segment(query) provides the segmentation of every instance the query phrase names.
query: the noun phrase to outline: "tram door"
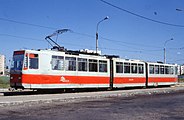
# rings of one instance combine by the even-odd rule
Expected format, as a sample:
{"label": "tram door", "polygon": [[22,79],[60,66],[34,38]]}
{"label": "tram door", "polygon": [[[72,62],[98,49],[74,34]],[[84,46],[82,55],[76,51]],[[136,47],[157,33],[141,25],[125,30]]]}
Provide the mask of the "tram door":
{"label": "tram door", "polygon": [[24,60],[28,63],[27,64],[26,66],[28,66],[29,76],[28,74],[26,79],[28,80],[28,85],[30,88],[31,89],[32,88],[32,84],[33,84],[38,80],[33,76],[30,75],[34,75],[38,73],[39,67],[39,55],[34,53],[27,53],[26,56],[26,60]]}
{"label": "tram door", "polygon": [[114,60],[110,59],[110,86],[109,86],[111,90],[113,89],[113,85],[114,77],[114,70],[113,65],[114,67],[113,62],[113,61]]}
{"label": "tram door", "polygon": [[145,75],[146,79],[145,87],[148,87],[148,63],[145,62],[145,71],[146,75],[145,73],[146,77]]}

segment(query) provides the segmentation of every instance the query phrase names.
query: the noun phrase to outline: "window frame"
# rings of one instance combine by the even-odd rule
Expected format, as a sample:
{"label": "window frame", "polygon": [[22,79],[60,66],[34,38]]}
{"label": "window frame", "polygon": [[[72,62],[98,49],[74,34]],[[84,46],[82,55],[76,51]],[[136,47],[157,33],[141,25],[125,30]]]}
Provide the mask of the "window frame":
{"label": "window frame", "polygon": [[[27,65],[29,65],[29,69],[39,69],[39,54],[31,53],[27,54],[29,55],[29,59],[28,60],[29,64]],[[33,57],[33,55],[34,55],[34,56]],[[35,60],[36,60],[36,61],[35,62]],[[36,63],[38,64],[35,64]],[[32,65],[33,65],[33,66],[32,67]]]}
{"label": "window frame", "polygon": [[108,72],[107,68],[107,64],[108,64],[106,60],[99,60],[99,69],[98,67],[99,71],[99,72],[103,72],[104,73]]}
{"label": "window frame", "polygon": [[87,72],[88,70],[88,66],[87,68],[88,64],[88,59],[84,58],[77,58],[77,68],[78,66],[77,71],[83,72]]}
{"label": "window frame", "polygon": [[137,69],[138,67],[137,63],[131,63],[131,73],[133,74],[137,74],[138,73],[138,69]]}
{"label": "window frame", "polygon": [[160,74],[160,66],[159,65],[155,65],[154,68],[154,74]]}
{"label": "window frame", "polygon": [[129,62],[124,62],[124,73],[126,74],[130,74],[131,72],[131,66]]}
{"label": "window frame", "polygon": [[89,59],[88,62],[89,72],[98,72],[98,60],[96,59]]}
{"label": "window frame", "polygon": [[164,65],[160,65],[160,74],[165,74],[165,69]]}
{"label": "window frame", "polygon": [[155,70],[154,72],[154,64],[149,64],[149,74],[154,74]]}
{"label": "window frame", "polygon": [[138,63],[138,74],[144,74],[144,64]]}
{"label": "window frame", "polygon": [[169,74],[170,73],[170,69],[169,66],[164,66],[164,68],[165,74]]}
{"label": "window frame", "polygon": [[[64,68],[64,56],[52,55],[52,56],[51,60],[52,58],[51,62],[51,66],[52,70],[62,70],[63,72]],[[53,63],[56,62],[55,64]],[[53,69],[53,67],[54,67],[54,68]]]}
{"label": "window frame", "polygon": [[65,70],[68,71],[74,71],[78,70],[76,69],[77,65],[75,64],[77,64],[76,57],[72,57],[66,56],[65,59]]}
{"label": "window frame", "polygon": [[124,63],[122,62],[116,62],[116,73],[124,73]]}

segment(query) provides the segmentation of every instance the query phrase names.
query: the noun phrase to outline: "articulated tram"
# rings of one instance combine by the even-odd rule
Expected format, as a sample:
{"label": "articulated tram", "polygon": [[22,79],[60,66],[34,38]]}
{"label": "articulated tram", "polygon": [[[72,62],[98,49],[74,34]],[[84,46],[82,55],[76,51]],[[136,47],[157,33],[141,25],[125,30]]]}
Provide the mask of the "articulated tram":
{"label": "articulated tram", "polygon": [[117,56],[99,55],[86,52],[63,50],[63,51],[51,49],[52,50],[24,50],[14,51],[13,57],[13,61],[11,66],[10,75],[10,87],[17,89],[54,89],[77,88],[110,88],[137,87],[159,86],[164,85],[173,85],[177,83],[177,65],[159,63],[147,62],[139,60],[132,60],[122,59]]}

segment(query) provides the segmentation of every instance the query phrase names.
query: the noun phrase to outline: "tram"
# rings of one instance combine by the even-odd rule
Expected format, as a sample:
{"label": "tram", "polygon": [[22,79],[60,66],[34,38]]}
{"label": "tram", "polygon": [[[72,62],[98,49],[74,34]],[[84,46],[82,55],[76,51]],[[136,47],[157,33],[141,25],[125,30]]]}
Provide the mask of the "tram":
{"label": "tram", "polygon": [[14,51],[13,56],[13,61],[11,66],[10,75],[10,87],[17,89],[60,89],[75,88],[73,89],[82,88],[86,89],[91,88],[110,88],[137,87],[162,86],[160,85],[173,85],[177,83],[177,65],[173,64],[165,64],[161,63],[147,62],[139,60],[131,60],[119,58],[118,56],[105,55],[101,55],[94,53],[90,53],[86,50],[82,51],[60,50],[55,48],[47,50],[20,50]]}

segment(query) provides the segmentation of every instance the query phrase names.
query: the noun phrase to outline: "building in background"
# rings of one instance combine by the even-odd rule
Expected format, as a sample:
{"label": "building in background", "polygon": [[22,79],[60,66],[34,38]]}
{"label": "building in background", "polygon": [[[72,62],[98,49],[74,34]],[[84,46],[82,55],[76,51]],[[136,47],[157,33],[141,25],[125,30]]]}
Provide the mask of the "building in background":
{"label": "building in background", "polygon": [[178,65],[178,75],[184,75],[184,64],[182,65]]}
{"label": "building in background", "polygon": [[180,68],[180,75],[184,75],[184,65],[181,65]]}
{"label": "building in background", "polygon": [[3,75],[5,75],[5,56],[4,55],[0,55],[0,76]]}

